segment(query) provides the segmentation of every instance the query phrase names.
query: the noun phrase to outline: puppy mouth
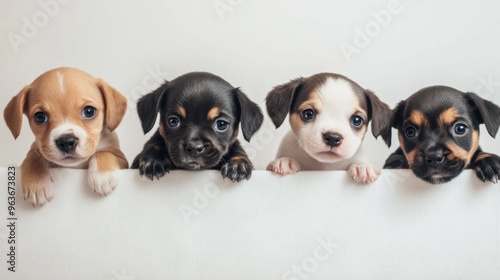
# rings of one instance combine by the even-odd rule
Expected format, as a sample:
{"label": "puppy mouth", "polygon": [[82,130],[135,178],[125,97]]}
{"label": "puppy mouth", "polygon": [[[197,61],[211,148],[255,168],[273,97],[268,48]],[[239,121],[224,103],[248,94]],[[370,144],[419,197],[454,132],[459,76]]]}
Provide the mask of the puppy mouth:
{"label": "puppy mouth", "polygon": [[420,166],[413,166],[412,169],[415,175],[423,180],[432,184],[439,184],[448,182],[459,175],[463,169],[463,164],[455,163],[451,163],[445,168],[427,168]]}

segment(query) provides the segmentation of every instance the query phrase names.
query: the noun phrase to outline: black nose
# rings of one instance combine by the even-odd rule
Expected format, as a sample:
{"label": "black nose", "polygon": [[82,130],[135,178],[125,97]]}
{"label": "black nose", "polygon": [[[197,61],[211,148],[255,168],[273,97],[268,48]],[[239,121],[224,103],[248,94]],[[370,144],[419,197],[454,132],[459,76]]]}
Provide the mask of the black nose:
{"label": "black nose", "polygon": [[331,147],[337,146],[341,144],[343,139],[342,135],[338,133],[334,132],[327,132],[323,134],[323,139],[326,144]]}
{"label": "black nose", "polygon": [[205,147],[202,141],[198,140],[190,140],[186,146],[186,153],[192,157],[196,157],[200,155],[205,149]]}
{"label": "black nose", "polygon": [[56,140],[56,145],[58,148],[60,150],[67,153],[74,151],[78,143],[78,139],[73,135],[72,134],[68,134],[62,136]]}
{"label": "black nose", "polygon": [[436,168],[441,165],[444,161],[446,152],[442,149],[435,149],[433,150],[429,150],[424,152],[424,155],[426,164],[432,167]]}

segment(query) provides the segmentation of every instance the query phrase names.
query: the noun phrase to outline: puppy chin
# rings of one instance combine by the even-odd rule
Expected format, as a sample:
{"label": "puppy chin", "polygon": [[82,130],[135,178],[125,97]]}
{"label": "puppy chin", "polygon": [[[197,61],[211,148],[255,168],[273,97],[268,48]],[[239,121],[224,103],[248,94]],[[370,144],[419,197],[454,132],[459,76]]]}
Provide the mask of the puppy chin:
{"label": "puppy chin", "polygon": [[195,157],[190,156],[184,153],[182,153],[175,149],[171,149],[169,152],[171,159],[175,166],[183,169],[190,170],[200,170],[213,168],[215,166],[220,162],[223,154],[216,150],[209,151],[205,154]]}
{"label": "puppy chin", "polygon": [[42,156],[47,160],[52,163],[56,165],[61,167],[78,168],[86,168],[89,160],[90,156],[96,152],[86,153],[79,145],[72,153],[64,153],[57,149],[57,147],[53,146],[46,147],[45,145],[39,145]]}
{"label": "puppy chin", "polygon": [[459,175],[465,167],[465,163],[460,162],[448,165],[446,168],[435,168],[429,167],[424,164],[415,164],[411,166],[411,169],[416,176],[425,181],[432,184],[439,184],[448,182]]}

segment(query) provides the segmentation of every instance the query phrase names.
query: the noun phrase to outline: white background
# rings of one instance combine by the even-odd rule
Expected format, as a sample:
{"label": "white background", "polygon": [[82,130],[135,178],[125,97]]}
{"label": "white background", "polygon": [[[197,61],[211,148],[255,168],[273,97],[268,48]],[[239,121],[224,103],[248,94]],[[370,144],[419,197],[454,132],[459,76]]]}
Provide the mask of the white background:
{"label": "white background", "polygon": [[[255,172],[252,180],[234,184],[222,179],[216,170],[187,175],[187,171],[175,171],[159,181],[150,182],[133,171],[120,171],[121,184],[113,194],[105,198],[96,197],[86,185],[86,172],[82,170],[54,169],[55,199],[43,208],[33,208],[23,201],[18,187],[16,212],[18,216],[17,240],[18,272],[13,274],[6,270],[8,229],[5,225],[7,212],[6,191],[0,192],[0,212],[3,216],[0,231],[0,279],[163,279],[168,278],[245,279],[306,279],[287,273],[294,267],[307,265],[322,240],[331,238],[336,245],[325,261],[305,275],[309,279],[421,279],[494,278],[500,275],[499,186],[481,182],[468,170],[448,184],[432,186],[417,179],[408,171],[387,171],[370,187],[354,184],[344,172],[303,172],[294,176],[273,176],[263,170]],[[143,136],[134,105],[139,93],[146,93],[158,86],[162,79],[172,79],[189,71],[211,71],[239,87],[263,107],[266,94],[276,85],[297,77],[325,71],[343,74],[376,93],[392,107],[400,100],[423,87],[439,84],[448,85],[464,91],[474,91],[500,105],[500,1],[401,1],[397,13],[382,27],[373,19],[393,1],[278,1],[248,0],[120,1],[68,1],[49,16],[40,3],[56,3],[51,0],[27,1],[1,0],[0,8],[0,106],[2,110],[12,97],[44,71],[64,65],[80,68],[107,81],[127,96],[130,102],[129,110],[118,130],[123,151],[131,162],[149,136]],[[15,142],[4,122],[0,122],[0,183],[7,182],[5,165],[21,163],[34,138],[25,120],[20,137]],[[271,160],[288,125],[275,131],[267,117],[263,127],[246,148],[259,170]],[[371,158],[380,165],[395,147],[388,148],[367,133],[365,144]],[[500,153],[500,145],[482,129],[481,145],[485,151]],[[356,30],[368,27],[377,28],[367,44],[361,46],[355,42]],[[183,204],[196,209],[188,224],[181,210]],[[346,56],[340,48],[347,44],[360,48],[358,53]],[[25,42],[17,45],[11,43],[12,34],[25,37]],[[23,29],[37,21],[39,26],[26,37]],[[216,10],[227,2],[230,10]]]}
{"label": "white background", "polygon": [[[143,136],[138,117],[134,106],[138,96],[157,87],[162,78],[169,80],[190,71],[210,71],[222,77],[245,92],[264,109],[264,98],[273,87],[299,76],[306,76],[325,71],[343,74],[376,93],[392,107],[400,100],[423,87],[439,84],[448,85],[464,91],[475,91],[500,105],[500,1],[401,1],[395,3],[398,13],[382,24],[376,23],[375,15],[395,1],[265,1],[261,0],[109,1],[85,1],[67,0],[46,12],[41,3],[58,3],[53,0],[34,1],[1,1],[0,7],[0,108],[4,108],[8,101],[24,87],[45,71],[60,66],[73,66],[84,70],[109,82],[129,99],[129,110],[117,131],[121,139],[122,148],[129,161],[133,160],[149,136]],[[247,148],[258,170],[263,168],[274,156],[280,140],[288,128],[288,124],[275,131],[266,114],[265,124]],[[25,119],[20,137],[15,141],[4,123],[0,123],[0,165],[20,164],[34,138]],[[370,157],[380,165],[395,147],[388,149],[368,133],[365,144],[371,152]],[[485,151],[500,153],[500,146],[483,131],[481,142]],[[368,44],[362,45],[355,41],[356,29],[367,30],[372,33]],[[343,43],[358,48],[359,52],[346,57],[340,48]],[[13,34],[24,37],[23,43],[12,43]],[[32,23],[36,30],[25,27]]]}

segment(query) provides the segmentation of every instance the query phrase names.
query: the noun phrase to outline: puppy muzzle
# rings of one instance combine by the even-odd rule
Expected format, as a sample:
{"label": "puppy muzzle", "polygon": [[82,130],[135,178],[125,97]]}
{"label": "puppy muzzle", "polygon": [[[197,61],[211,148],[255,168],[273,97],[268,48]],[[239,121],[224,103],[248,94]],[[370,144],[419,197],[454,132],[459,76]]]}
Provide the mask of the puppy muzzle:
{"label": "puppy muzzle", "polygon": [[465,166],[465,163],[457,158],[449,160],[447,156],[452,152],[438,145],[418,151],[411,167],[416,176],[426,181],[434,184],[447,182],[459,175]]}
{"label": "puppy muzzle", "polygon": [[171,158],[175,165],[188,170],[208,169],[213,167],[219,162],[224,151],[219,151],[210,141],[197,138],[196,138],[185,141],[181,141],[171,147],[170,152]]}
{"label": "puppy muzzle", "polygon": [[78,144],[78,139],[75,135],[71,134],[65,134],[55,140],[57,148],[62,152],[66,153],[70,153],[74,152]]}

